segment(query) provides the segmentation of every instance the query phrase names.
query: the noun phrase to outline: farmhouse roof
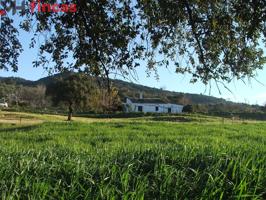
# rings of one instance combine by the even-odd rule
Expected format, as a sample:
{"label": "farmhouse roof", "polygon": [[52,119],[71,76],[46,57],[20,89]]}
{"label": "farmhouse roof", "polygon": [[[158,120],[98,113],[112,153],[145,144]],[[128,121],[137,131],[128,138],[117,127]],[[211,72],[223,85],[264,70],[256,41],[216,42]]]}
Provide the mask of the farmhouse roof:
{"label": "farmhouse roof", "polygon": [[139,99],[133,98],[129,98],[132,102],[133,103],[149,103],[154,104],[152,103],[159,104],[166,104],[169,103],[161,99],[157,98],[147,98]]}

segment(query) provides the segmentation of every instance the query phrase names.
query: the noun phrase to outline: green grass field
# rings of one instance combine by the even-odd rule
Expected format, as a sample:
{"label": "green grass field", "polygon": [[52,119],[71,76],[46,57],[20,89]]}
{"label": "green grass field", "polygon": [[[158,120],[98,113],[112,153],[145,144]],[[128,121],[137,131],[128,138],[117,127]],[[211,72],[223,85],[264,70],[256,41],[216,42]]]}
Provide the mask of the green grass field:
{"label": "green grass field", "polygon": [[[2,113],[2,119],[0,113],[0,192],[2,199],[142,199],[160,199],[164,200],[181,199],[266,199],[266,123],[233,121],[203,116],[179,116],[151,117],[131,119],[97,119],[75,118],[75,122],[70,123],[63,121],[63,117],[53,116],[23,114],[22,122],[16,118],[20,119],[22,114]],[[8,124],[7,114],[10,120]]]}

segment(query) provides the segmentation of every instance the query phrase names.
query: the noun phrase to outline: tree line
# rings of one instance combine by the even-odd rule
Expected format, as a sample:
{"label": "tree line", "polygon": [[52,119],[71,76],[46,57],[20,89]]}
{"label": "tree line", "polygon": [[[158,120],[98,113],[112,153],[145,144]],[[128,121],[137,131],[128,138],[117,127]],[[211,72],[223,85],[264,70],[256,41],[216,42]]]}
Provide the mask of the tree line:
{"label": "tree line", "polygon": [[226,116],[230,116],[234,113],[265,113],[266,111],[265,107],[256,105],[250,105],[238,103],[228,102],[224,100],[212,97],[201,95],[186,94],[162,90],[124,82],[117,80],[111,80],[111,89],[109,90],[102,86],[97,78],[88,76],[82,73],[67,73],[45,78],[38,81],[34,82],[13,78],[0,79],[0,100],[3,99],[10,105],[11,109],[28,109],[31,111],[45,112],[47,113],[51,111],[64,113],[68,110],[68,119],[71,120],[73,113],[105,113],[107,114],[121,112],[123,111],[123,103],[125,97],[139,98],[139,92],[142,91],[145,98],[163,98],[166,102],[184,105],[183,112],[190,113],[199,113],[212,114]]}
{"label": "tree line", "polygon": [[45,108],[52,109],[57,108],[63,111],[68,108],[68,120],[71,120],[74,111],[89,111],[97,113],[108,113],[117,111],[122,110],[121,106],[122,106],[121,101],[116,88],[111,86],[109,91],[105,88],[100,87],[96,80],[92,78],[88,78],[88,76],[82,73],[74,73],[66,76],[59,77],[54,79],[46,85],[29,86],[25,85],[20,85],[1,82],[0,87],[0,99],[3,99],[9,103],[13,107],[27,107],[33,109],[37,109],[41,111],[45,111]]}

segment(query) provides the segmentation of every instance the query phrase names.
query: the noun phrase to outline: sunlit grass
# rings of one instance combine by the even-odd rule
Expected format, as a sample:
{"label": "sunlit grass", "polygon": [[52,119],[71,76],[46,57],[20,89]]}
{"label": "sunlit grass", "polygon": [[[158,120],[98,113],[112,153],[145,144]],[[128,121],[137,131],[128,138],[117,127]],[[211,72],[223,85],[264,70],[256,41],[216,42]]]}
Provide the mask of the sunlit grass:
{"label": "sunlit grass", "polygon": [[83,122],[64,122],[59,116],[57,122],[46,122],[41,124],[27,125],[22,126],[6,124],[0,126],[0,191],[2,199],[266,199],[266,123],[221,122],[220,118],[212,122],[208,117],[205,124],[202,117],[184,123],[176,122],[176,118],[168,121],[163,118],[154,120],[150,117],[139,119],[121,119],[113,120],[102,119],[97,122],[90,119],[82,119]]}

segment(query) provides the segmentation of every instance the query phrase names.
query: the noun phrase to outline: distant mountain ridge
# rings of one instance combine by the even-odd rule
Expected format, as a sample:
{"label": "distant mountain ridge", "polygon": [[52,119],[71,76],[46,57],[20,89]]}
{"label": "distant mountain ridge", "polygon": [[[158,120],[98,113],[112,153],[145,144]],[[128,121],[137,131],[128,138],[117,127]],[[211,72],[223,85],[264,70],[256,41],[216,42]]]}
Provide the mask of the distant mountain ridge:
{"label": "distant mountain ridge", "polygon": [[[154,88],[124,81],[122,80],[112,79],[113,85],[119,90],[119,94],[122,98],[127,97],[133,97],[137,98],[140,92],[144,93],[144,98],[167,98],[167,100],[173,103],[180,102],[180,100],[182,104],[182,99],[187,99],[183,104],[188,104],[188,102],[192,104],[228,104],[226,103],[232,104],[233,102],[226,101],[225,99],[204,95],[199,94],[195,94],[176,92]],[[69,74],[57,74],[42,78],[36,81],[32,81],[17,77],[0,77],[0,82],[10,84],[28,86],[47,85],[53,81],[57,78],[66,76]]]}

